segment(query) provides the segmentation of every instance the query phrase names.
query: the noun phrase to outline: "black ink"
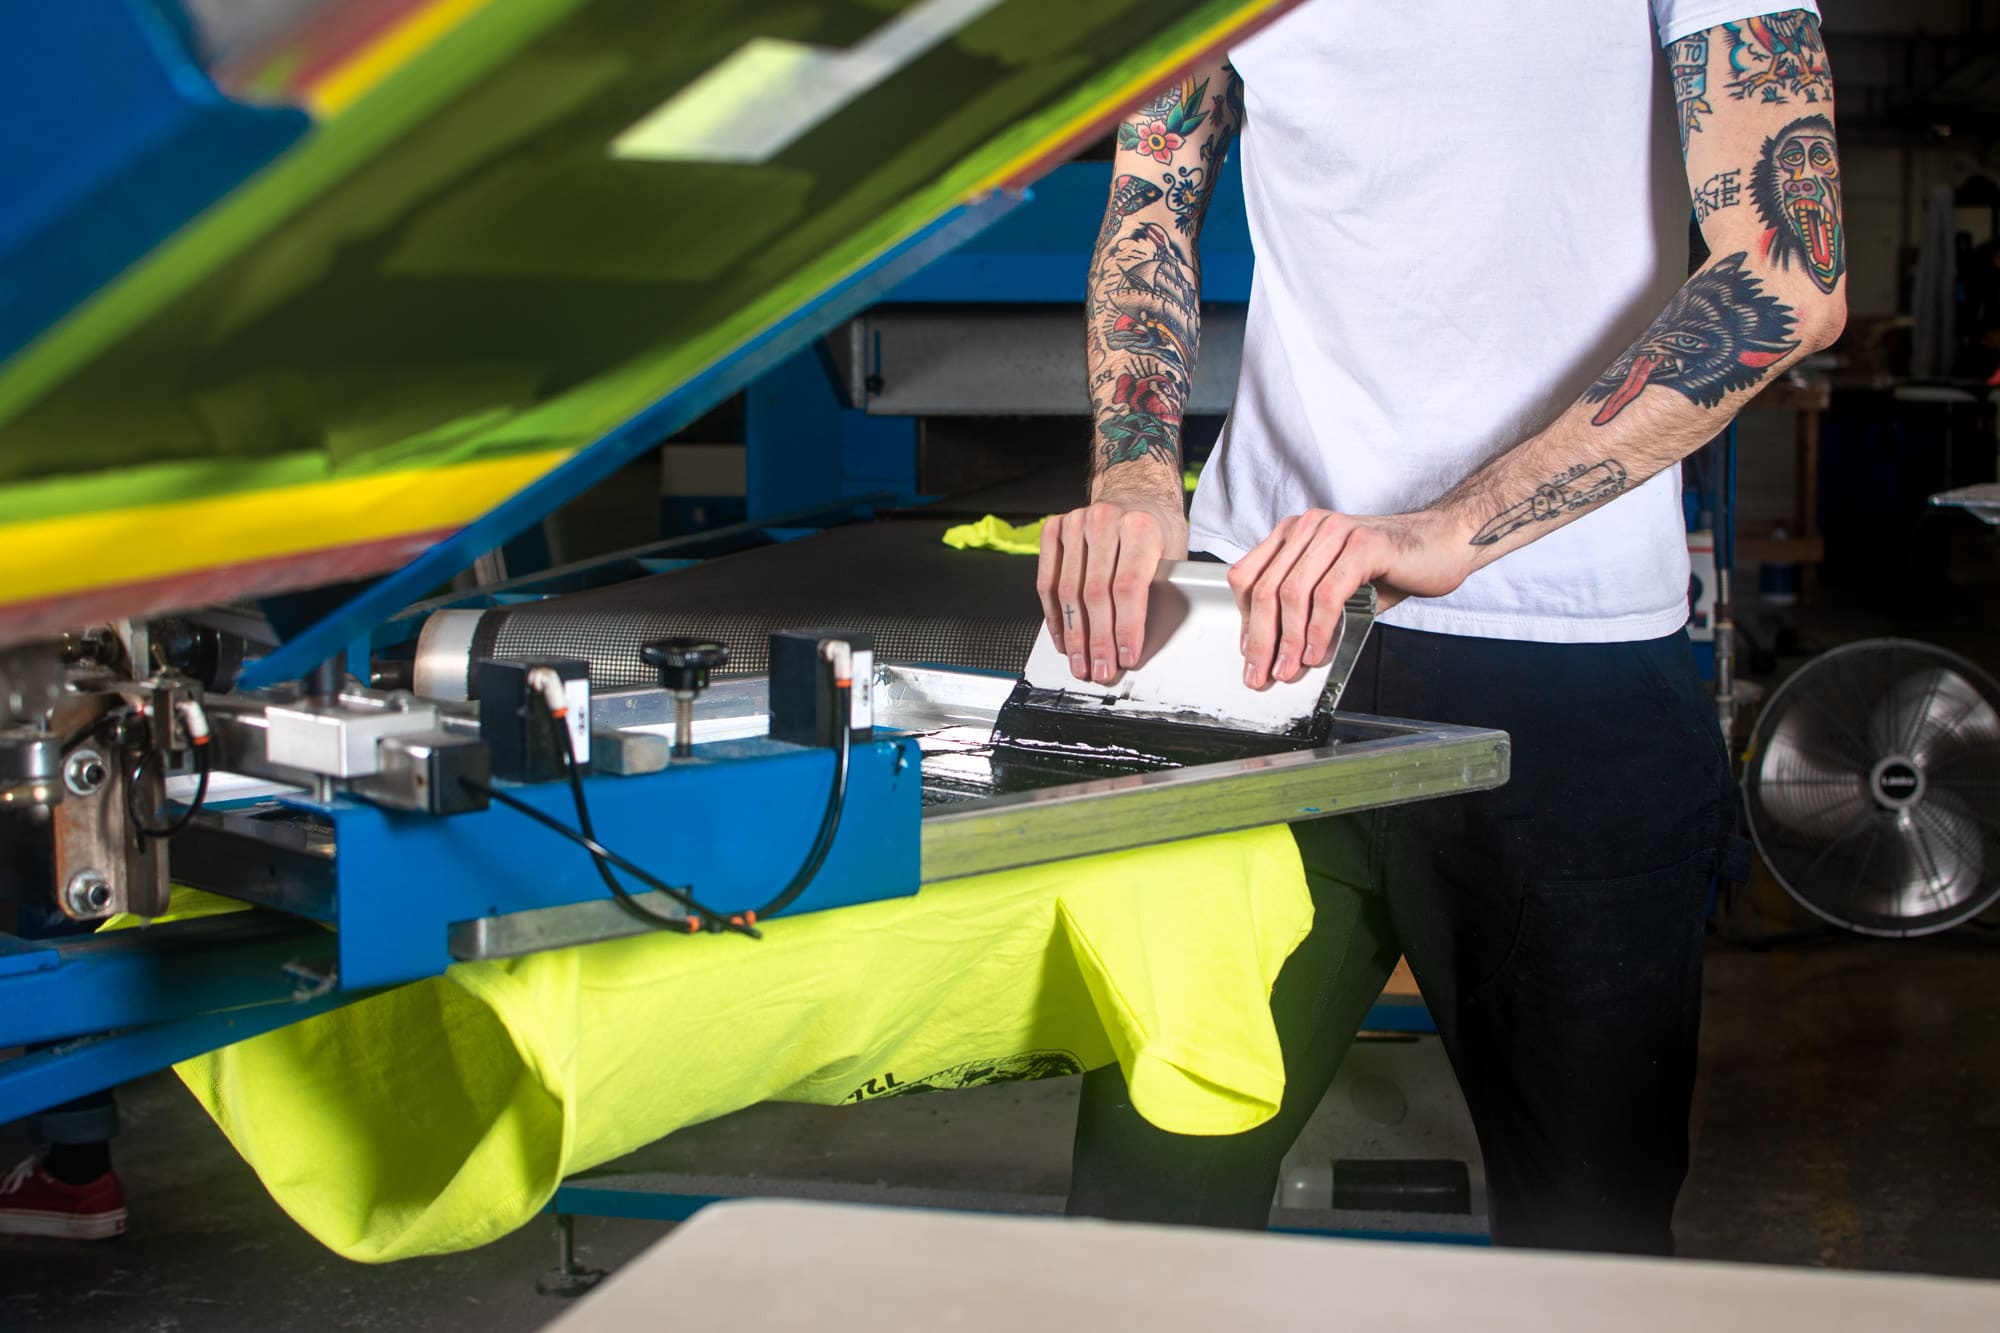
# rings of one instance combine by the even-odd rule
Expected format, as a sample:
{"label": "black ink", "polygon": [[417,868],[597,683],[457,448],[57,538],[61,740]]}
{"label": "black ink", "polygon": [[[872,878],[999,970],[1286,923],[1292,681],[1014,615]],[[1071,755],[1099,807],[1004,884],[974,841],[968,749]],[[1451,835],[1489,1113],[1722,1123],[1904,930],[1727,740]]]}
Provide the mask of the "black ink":
{"label": "black ink", "polygon": [[1765,292],[1743,266],[1748,252],[1739,252],[1693,276],[1636,343],[1583,394],[1587,400],[1603,404],[1591,424],[1605,426],[1651,384],[1670,388],[1704,407],[1715,407],[1727,393],[1756,384],[1768,369],[1800,345],[1790,337],[1795,321],[1791,309]]}
{"label": "black ink", "polygon": [[1734,169],[1708,177],[1694,192],[1693,200],[1698,222],[1705,221],[1708,216],[1721,209],[1733,206],[1740,202],[1740,170]]}
{"label": "black ink", "polygon": [[1627,487],[1628,474],[1623,465],[1614,460],[1606,460],[1593,465],[1579,464],[1561,473],[1537,488],[1531,496],[1501,512],[1480,529],[1469,541],[1474,545],[1493,545],[1513,532],[1537,522],[1544,522],[1608,501]]}

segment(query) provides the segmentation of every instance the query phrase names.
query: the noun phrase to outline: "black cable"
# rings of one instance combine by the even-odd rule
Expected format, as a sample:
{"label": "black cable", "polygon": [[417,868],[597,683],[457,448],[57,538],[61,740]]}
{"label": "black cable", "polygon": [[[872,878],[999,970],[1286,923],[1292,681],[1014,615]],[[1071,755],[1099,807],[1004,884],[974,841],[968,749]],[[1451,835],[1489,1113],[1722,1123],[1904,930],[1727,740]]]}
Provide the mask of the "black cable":
{"label": "black cable", "polygon": [[832,680],[833,666],[828,663],[828,678],[833,686],[834,718],[837,734],[834,772],[821,822],[812,847],[806,859],[784,890],[752,915],[753,920],[774,915],[793,903],[821,869],[835,839],[844,806],[850,763],[851,686]]}
{"label": "black cable", "polygon": [[211,770],[208,747],[204,744],[193,747],[198,778],[193,799],[178,817],[158,828],[148,827],[137,805],[137,800],[147,768],[163,751],[150,749],[144,753],[130,775],[125,794],[128,817],[142,843],[147,838],[170,839],[187,828],[202,809],[207,794]]}
{"label": "black cable", "polygon": [[[511,808],[558,834],[584,847],[595,859],[609,863],[643,883],[683,904],[699,920],[667,918],[646,911],[648,917],[674,930],[692,932],[700,927],[701,922],[715,922],[714,929],[737,928],[715,911],[701,904],[685,891],[669,885],[587,836],[514,796],[469,778],[461,778],[465,788]],[[758,932],[745,926],[742,931],[757,938]],[[624,898],[630,896],[620,885],[615,891]]]}
{"label": "black cable", "polygon": [[[550,739],[558,753],[570,787],[579,831],[596,846],[596,836],[579,770],[574,760],[567,728],[537,693],[533,699],[550,731]],[[669,929],[687,929],[685,920],[656,913],[635,899],[617,880],[606,858],[592,852],[593,863],[614,900],[626,914],[651,925]],[[687,891],[668,890],[703,918],[700,924],[710,931],[729,929],[760,937],[746,922],[739,922],[698,904]],[[662,890],[667,886],[645,875],[644,881]]]}

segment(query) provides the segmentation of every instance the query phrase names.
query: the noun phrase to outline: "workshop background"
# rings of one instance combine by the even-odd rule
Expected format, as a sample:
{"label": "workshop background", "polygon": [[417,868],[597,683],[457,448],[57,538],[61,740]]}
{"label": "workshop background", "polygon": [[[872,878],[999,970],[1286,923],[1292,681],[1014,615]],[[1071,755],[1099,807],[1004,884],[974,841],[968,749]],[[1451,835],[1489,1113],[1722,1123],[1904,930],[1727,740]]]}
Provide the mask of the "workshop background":
{"label": "workshop background", "polygon": [[[1687,470],[1699,647],[1750,768],[1777,746],[1808,750],[1813,727],[1893,651],[2000,675],[2000,529],[1934,495],[1996,482],[2000,384],[2000,4],[1984,0],[1828,0],[1824,31],[1837,82],[1848,263],[1848,329],[1838,345],[1768,392]],[[1796,809],[1777,773],[1750,805],[1761,852],[1748,888],[1718,897],[1710,938],[1692,1169],[1675,1224],[1683,1254],[1728,1260],[2000,1278],[2000,914],[1985,908],[2000,879],[1975,867],[1947,903],[1917,906],[1874,883],[1894,857],[1841,849],[1839,811]],[[948,499],[913,516],[1039,518],[1079,496],[1089,424],[1081,413],[1080,290],[1108,174],[1102,143],[1045,179],[1032,203],[534,529],[483,560],[457,591],[509,607],[548,569],[626,551],[652,571],[748,542],[749,520],[811,514],[759,529],[762,542],[839,518],[904,513],[931,496]],[[294,1225],[170,1073],[122,1089],[116,1161],[131,1204],[130,1234],[106,1244],[0,1238],[0,1327],[94,1329],[392,1327],[534,1329],[566,1308],[533,1284],[558,1259],[555,1229],[538,1224],[470,1253],[369,1268],[338,1259]],[[608,1174],[664,1180],[687,1200],[750,1188],[900,1201],[980,1200],[1033,1210],[1054,1207],[1065,1189],[1076,1079],[1056,1078],[832,1109],[765,1104],[673,1135]],[[1475,1143],[1433,1035],[1393,1027],[1394,995],[1382,1027],[1363,1040],[1287,1169],[1279,1210],[1349,1209],[1403,1218],[1401,1233],[1477,1241],[1482,1197]],[[1187,445],[1197,465],[1226,410],[1251,262],[1239,204],[1224,189],[1204,245],[1210,305]],[[254,50],[313,0],[186,0],[216,65]],[[672,1224],[611,1206],[573,1210],[579,1261],[615,1270]],[[1925,727],[2000,726],[1990,707],[1947,686],[1907,703]],[[2000,791],[1961,791],[1934,858],[2000,824]],[[1733,581],[1735,622],[1716,645],[1717,572]],[[27,1150],[17,1126],[0,1130],[0,1162]],[[1367,1162],[1411,1164],[1404,1175],[1356,1169]],[[1887,637],[1923,646],[1854,649]]]}

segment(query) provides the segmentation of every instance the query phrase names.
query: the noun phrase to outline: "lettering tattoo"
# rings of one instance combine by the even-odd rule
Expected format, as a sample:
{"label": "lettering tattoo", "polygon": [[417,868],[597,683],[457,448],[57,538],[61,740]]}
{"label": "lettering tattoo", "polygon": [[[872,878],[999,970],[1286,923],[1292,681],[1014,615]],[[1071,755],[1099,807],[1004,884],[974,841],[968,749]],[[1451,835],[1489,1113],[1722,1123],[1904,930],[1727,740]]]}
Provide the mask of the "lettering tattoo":
{"label": "lettering tattoo", "polygon": [[1532,495],[1502,511],[1475,533],[1469,544],[1482,546],[1495,544],[1511,533],[1535,523],[1549,521],[1608,501],[1626,489],[1630,477],[1622,463],[1608,459],[1595,464],[1577,464],[1537,487]]}
{"label": "lettering tattoo", "polygon": [[1795,259],[1821,291],[1831,294],[1845,270],[1844,237],[1837,147],[1832,123],[1824,115],[1812,115],[1791,122],[1765,143],[1759,160],[1752,171],[1751,194],[1766,230],[1763,246],[1764,255],[1788,270]]}
{"label": "lettering tattoo", "polygon": [[1703,221],[1715,211],[1735,205],[1740,202],[1740,170],[1733,169],[1711,176],[1694,191],[1693,201],[1698,222]]}
{"label": "lettering tattoo", "polygon": [[1706,100],[1709,45],[1707,31],[1701,31],[1683,38],[1671,45],[1669,56],[1681,146],[1685,156],[1691,134],[1700,131],[1699,116],[1713,113],[1714,107]]}
{"label": "lettering tattoo", "polygon": [[1592,420],[1593,426],[1606,426],[1649,386],[1666,387],[1707,408],[1717,405],[1727,393],[1751,386],[1800,345],[1790,337],[1795,321],[1793,310],[1764,291],[1743,266],[1748,252],[1738,252],[1693,276],[1646,331],[1584,394],[1586,400],[1603,404]]}
{"label": "lettering tattoo", "polygon": [[1731,98],[1781,104],[1796,100],[1808,103],[1833,102],[1830,67],[1816,21],[1804,10],[1791,10],[1722,25],[1728,33],[1729,91]]}

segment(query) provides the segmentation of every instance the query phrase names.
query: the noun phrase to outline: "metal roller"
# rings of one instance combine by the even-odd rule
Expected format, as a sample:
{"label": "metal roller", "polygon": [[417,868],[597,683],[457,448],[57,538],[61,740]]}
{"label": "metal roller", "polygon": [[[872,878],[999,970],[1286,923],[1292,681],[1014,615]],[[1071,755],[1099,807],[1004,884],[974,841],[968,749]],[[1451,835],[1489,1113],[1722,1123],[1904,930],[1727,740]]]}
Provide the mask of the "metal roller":
{"label": "metal roller", "polygon": [[437,611],[424,624],[414,664],[414,688],[423,698],[467,699],[470,663],[483,658],[567,658],[588,661],[597,688],[652,684],[655,674],[639,657],[642,645],[662,639],[698,638],[723,644],[730,664],[718,677],[764,675],[770,633],[831,623],[874,634],[879,661],[1019,673],[1027,661],[1040,620],[1032,559],[943,547],[944,522],[886,521],[841,528],[596,590],[498,609]]}

